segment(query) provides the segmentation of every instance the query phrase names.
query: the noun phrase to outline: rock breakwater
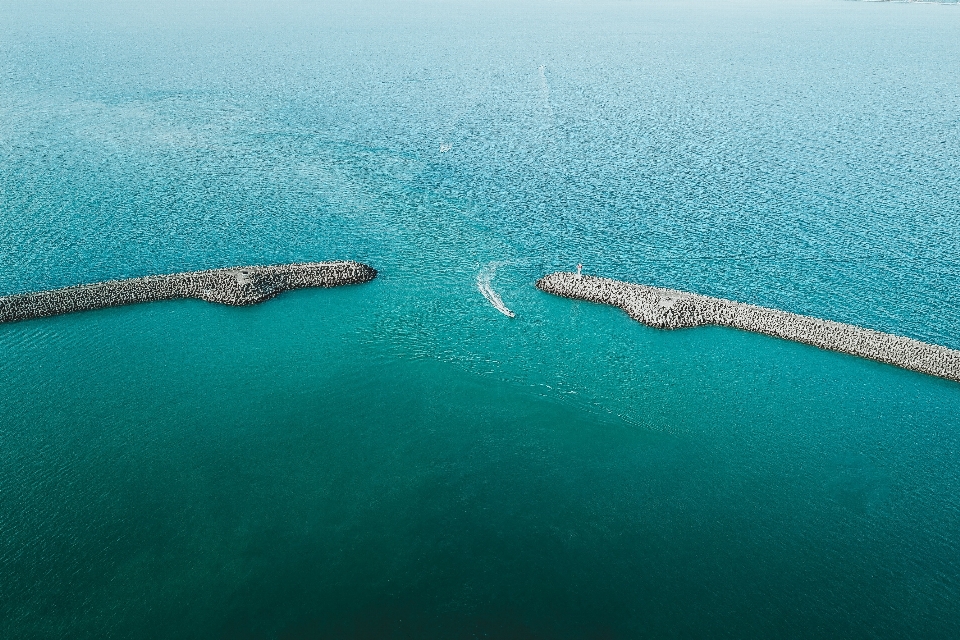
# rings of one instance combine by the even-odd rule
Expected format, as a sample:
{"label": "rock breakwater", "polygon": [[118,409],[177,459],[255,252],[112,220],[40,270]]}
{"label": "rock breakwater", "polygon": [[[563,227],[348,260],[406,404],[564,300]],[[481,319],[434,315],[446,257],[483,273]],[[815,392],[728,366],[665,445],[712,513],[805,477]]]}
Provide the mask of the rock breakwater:
{"label": "rock breakwater", "polygon": [[173,299],[192,298],[234,306],[252,305],[265,301],[286,290],[313,287],[329,287],[367,282],[376,277],[376,270],[364,264],[351,261],[329,261],[215,269],[110,281],[37,292],[0,297],[0,323],[39,318],[81,311],[139,303]]}
{"label": "rock breakwater", "polygon": [[960,351],[907,338],[851,325],[692,293],[629,283],[605,278],[560,272],[546,275],[535,284],[542,291],[560,296],[621,307],[633,319],[656,328],[671,329],[709,325],[717,325],[755,332],[811,345],[824,349],[845,353],[960,382]]}

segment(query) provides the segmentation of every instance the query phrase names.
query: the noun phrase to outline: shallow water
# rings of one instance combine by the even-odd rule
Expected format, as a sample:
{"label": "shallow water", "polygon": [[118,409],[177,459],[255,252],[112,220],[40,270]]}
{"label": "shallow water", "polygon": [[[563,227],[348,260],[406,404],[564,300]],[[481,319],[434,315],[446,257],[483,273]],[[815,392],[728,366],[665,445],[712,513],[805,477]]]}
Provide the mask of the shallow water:
{"label": "shallow water", "polygon": [[[9,293],[150,273],[295,260],[357,259],[381,270],[376,282],[342,289],[289,292],[259,307],[231,309],[194,301],[159,303],[0,326],[0,619],[1,637],[543,637],[732,636],[946,637],[960,633],[960,464],[960,385],[809,347],[715,327],[665,333],[636,324],[616,309],[552,298],[532,287],[539,275],[583,262],[586,271],[850,322],[960,348],[960,82],[960,12],[956,6],[821,1],[806,3],[576,3],[258,4],[4,4],[0,22],[0,292]],[[484,275],[515,319],[498,312],[477,287]]]}

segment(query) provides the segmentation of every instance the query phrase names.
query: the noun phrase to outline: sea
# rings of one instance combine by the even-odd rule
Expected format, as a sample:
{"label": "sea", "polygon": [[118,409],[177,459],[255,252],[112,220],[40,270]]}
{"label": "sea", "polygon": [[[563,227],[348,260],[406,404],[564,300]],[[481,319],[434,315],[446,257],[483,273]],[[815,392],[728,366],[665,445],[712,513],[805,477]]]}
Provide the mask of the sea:
{"label": "sea", "polygon": [[363,261],[380,271],[370,284],[287,292],[259,306],[232,308],[195,300],[159,302],[0,325],[0,637],[12,639],[615,638],[960,638],[960,384],[800,344],[719,327],[663,331],[634,322],[616,308],[548,296],[533,286],[541,275],[564,269],[700,293],[854,324],[960,349],[960,7],[953,3],[756,0],[0,0],[0,295],[122,278],[229,266],[343,259]]}

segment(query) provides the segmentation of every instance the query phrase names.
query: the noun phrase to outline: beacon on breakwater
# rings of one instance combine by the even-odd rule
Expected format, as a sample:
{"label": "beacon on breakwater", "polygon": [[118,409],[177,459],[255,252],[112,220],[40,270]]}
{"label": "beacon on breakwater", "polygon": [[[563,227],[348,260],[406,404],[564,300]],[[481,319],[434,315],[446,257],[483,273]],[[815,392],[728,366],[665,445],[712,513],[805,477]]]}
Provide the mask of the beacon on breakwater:
{"label": "beacon on breakwater", "polygon": [[573,273],[557,272],[543,277],[535,284],[540,290],[560,296],[621,307],[632,319],[653,327],[665,329],[715,325],[755,332],[808,344],[824,349],[845,353],[960,382],[960,351],[907,338],[851,325],[738,302],[669,289],[659,288]]}
{"label": "beacon on breakwater", "polygon": [[227,268],[151,276],[68,287],[59,289],[0,297],[0,323],[39,318],[86,310],[171,299],[192,298],[234,306],[252,305],[265,301],[286,290],[310,287],[330,287],[367,282],[376,277],[378,271],[364,264],[351,261],[330,261]]}

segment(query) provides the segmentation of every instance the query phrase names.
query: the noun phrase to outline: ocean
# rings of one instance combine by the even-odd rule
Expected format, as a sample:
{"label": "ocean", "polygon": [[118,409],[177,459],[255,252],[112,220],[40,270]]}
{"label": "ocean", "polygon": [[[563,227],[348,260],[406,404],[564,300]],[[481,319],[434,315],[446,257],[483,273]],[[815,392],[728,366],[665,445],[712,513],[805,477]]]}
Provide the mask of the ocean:
{"label": "ocean", "polygon": [[661,332],[632,321],[620,309],[551,297],[532,286],[546,272],[572,270],[758,304],[960,347],[960,7],[954,4],[808,0],[279,2],[57,1],[23,3],[0,0],[0,295],[134,276],[239,265],[339,259],[361,260],[380,272],[369,284],[287,292],[257,307],[230,308],[193,300],[162,302],[0,325],[0,638],[543,638],[732,637],[946,638],[960,636],[960,384],[764,336],[713,327]]}

